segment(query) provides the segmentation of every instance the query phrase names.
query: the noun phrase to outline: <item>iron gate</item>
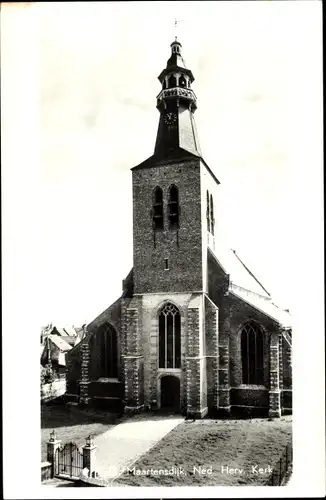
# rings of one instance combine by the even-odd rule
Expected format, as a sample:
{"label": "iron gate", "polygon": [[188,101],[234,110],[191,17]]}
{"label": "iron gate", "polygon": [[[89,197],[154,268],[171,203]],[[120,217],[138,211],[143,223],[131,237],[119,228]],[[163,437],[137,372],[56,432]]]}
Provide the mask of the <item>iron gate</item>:
{"label": "iron gate", "polygon": [[61,448],[57,448],[55,456],[55,469],[54,474],[57,476],[68,476],[72,478],[79,478],[81,472],[83,468],[83,454],[75,443],[71,442],[66,444]]}

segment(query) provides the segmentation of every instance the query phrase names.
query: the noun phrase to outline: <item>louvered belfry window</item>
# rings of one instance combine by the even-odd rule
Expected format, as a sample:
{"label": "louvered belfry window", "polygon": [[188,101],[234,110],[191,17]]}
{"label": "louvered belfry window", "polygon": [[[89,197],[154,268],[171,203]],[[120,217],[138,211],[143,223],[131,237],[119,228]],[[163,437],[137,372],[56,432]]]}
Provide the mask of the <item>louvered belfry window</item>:
{"label": "louvered belfry window", "polygon": [[160,187],[156,187],[154,191],[153,198],[153,208],[152,212],[153,222],[153,229],[156,230],[163,230],[164,226],[163,202],[163,192],[161,188]]}
{"label": "louvered belfry window", "polygon": [[241,346],[242,368],[242,383],[248,385],[264,385],[264,350],[263,333],[259,325],[253,322],[248,322],[243,328],[241,332]]}
{"label": "louvered belfry window", "polygon": [[208,189],[206,192],[207,201],[205,202],[207,203],[206,210],[207,228],[207,231],[210,231],[210,199]]}
{"label": "louvered belfry window", "polygon": [[215,224],[214,215],[214,210],[213,197],[214,196],[210,195],[210,214],[211,232],[213,236],[214,234],[214,228]]}
{"label": "louvered belfry window", "polygon": [[180,368],[181,358],[181,322],[180,313],[177,307],[171,303],[167,303],[162,309],[159,316],[159,368]]}
{"label": "louvered belfry window", "polygon": [[169,225],[170,229],[178,229],[179,227],[179,195],[178,188],[174,185],[173,184],[170,188],[169,193]]}

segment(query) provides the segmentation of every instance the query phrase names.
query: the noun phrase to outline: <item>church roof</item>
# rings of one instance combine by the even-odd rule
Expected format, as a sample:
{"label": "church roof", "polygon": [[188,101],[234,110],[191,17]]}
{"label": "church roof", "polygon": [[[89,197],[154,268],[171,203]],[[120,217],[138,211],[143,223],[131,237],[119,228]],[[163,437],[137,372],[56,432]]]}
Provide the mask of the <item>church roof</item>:
{"label": "church roof", "polygon": [[179,150],[174,150],[169,157],[168,152],[164,158],[159,157],[154,154],[139,164],[130,169],[133,170],[139,170],[153,167],[154,166],[166,165],[170,163],[180,162],[188,160],[199,159],[203,163],[214,179],[218,185],[220,182],[215,175],[202,156],[196,155],[182,148],[177,149]]}
{"label": "church roof", "polygon": [[226,273],[230,276],[230,283],[267,298],[271,298],[269,293],[260,282],[242,261],[234,250],[232,250],[220,243],[216,243],[214,252],[210,249],[211,253],[221,266]]}
{"label": "church roof", "polygon": [[168,163],[180,161],[189,160],[196,158],[197,159],[201,158],[201,157],[190,152],[184,149],[179,147],[178,149],[174,149],[171,154],[167,151],[163,159],[160,155],[156,155],[154,154],[139,164],[133,167],[131,170],[138,170],[146,168],[150,168],[157,165],[164,165]]}
{"label": "church roof", "polygon": [[292,324],[292,318],[289,312],[282,309],[278,307],[270,300],[265,300],[258,296],[253,294],[246,294],[245,291],[235,290],[231,289],[230,293],[243,300],[265,314],[285,328],[291,328]]}

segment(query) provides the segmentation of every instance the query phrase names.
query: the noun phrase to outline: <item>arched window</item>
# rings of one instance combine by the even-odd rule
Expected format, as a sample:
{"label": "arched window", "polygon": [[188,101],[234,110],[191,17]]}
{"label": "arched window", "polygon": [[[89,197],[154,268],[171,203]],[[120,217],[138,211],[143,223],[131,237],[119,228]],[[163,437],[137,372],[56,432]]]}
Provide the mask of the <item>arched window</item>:
{"label": "arched window", "polygon": [[169,80],[169,88],[173,88],[176,87],[176,79],[174,75],[172,75]]}
{"label": "arched window", "polygon": [[170,229],[178,229],[179,227],[179,198],[178,189],[176,186],[172,185],[170,188],[169,193],[169,225]]}
{"label": "arched window", "polygon": [[256,323],[250,322],[243,327],[241,334],[241,346],[242,368],[242,383],[250,385],[264,385],[264,372],[263,339],[263,333],[260,327]]}
{"label": "arched window", "polygon": [[167,303],[160,312],[159,319],[159,368],[180,368],[181,364],[181,322],[180,313],[177,307],[170,303]]}
{"label": "arched window", "polygon": [[185,76],[182,76],[179,81],[179,85],[182,87],[186,87],[186,81],[184,77]]}
{"label": "arched window", "polygon": [[215,223],[214,216],[214,211],[213,198],[211,194],[210,197],[210,213],[211,231],[212,235],[214,235],[214,227]]}
{"label": "arched window", "polygon": [[207,199],[206,217],[207,221],[207,231],[210,231],[210,198],[208,190],[206,191]]}
{"label": "arched window", "polygon": [[154,230],[163,230],[164,225],[163,218],[163,192],[161,188],[160,187],[156,187],[154,191],[153,198],[153,209],[152,213],[153,219],[153,226]]}
{"label": "arched window", "polygon": [[97,334],[98,341],[99,365],[98,367],[99,371],[99,377],[108,378],[114,378],[118,376],[117,365],[117,338],[116,331],[113,326],[107,323],[101,327]]}

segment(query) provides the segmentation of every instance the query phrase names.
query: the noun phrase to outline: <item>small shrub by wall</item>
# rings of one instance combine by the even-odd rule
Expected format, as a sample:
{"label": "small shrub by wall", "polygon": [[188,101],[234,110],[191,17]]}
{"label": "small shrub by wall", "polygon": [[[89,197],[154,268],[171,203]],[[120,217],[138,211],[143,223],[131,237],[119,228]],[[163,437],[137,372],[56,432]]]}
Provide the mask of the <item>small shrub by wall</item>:
{"label": "small shrub by wall", "polygon": [[44,402],[49,401],[55,398],[64,394],[66,390],[66,380],[61,378],[56,380],[49,384],[44,384],[41,388],[41,401]]}

